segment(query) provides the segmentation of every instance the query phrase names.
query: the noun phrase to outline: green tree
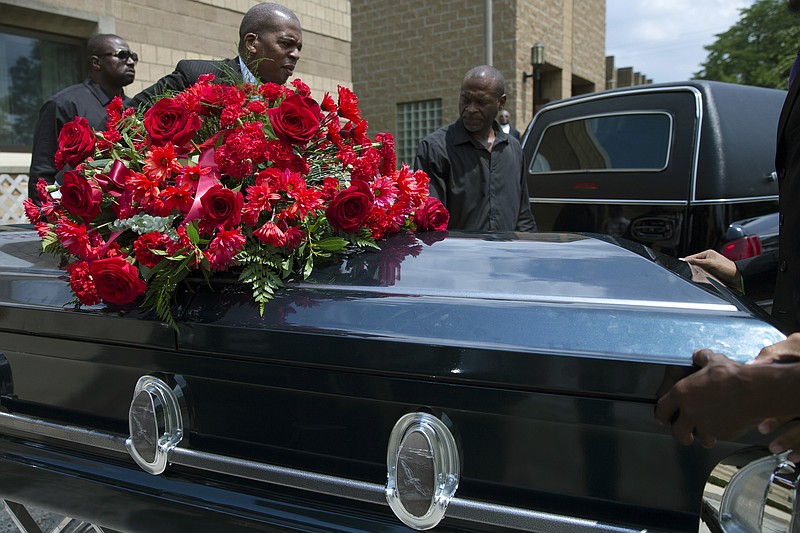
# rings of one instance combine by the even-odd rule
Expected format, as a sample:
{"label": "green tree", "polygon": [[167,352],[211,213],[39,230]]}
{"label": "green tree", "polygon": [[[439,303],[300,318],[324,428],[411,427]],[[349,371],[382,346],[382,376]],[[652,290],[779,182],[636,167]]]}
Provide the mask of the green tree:
{"label": "green tree", "polygon": [[694,78],[783,89],[787,88],[788,75],[800,45],[800,14],[788,11],[786,0],[757,0],[751,7],[742,9],[739,21],[724,33],[718,34],[716,42],[704,48],[710,53],[700,71],[694,74]]}

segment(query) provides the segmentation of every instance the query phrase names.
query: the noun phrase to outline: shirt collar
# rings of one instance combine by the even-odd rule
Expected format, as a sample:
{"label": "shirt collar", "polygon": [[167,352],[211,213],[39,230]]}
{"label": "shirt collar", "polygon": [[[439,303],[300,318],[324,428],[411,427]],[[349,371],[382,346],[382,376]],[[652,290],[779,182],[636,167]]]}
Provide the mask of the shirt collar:
{"label": "shirt collar", "polygon": [[240,69],[242,73],[242,77],[244,82],[253,84],[258,85],[260,84],[253,73],[247,66],[240,55],[238,59],[240,65]]}
{"label": "shirt collar", "polygon": [[[113,99],[113,96],[109,97],[104,91],[100,85],[96,82],[89,76],[84,82],[84,83],[90,91],[104,107],[108,106]],[[127,98],[123,89],[121,96],[122,100],[126,102]]]}

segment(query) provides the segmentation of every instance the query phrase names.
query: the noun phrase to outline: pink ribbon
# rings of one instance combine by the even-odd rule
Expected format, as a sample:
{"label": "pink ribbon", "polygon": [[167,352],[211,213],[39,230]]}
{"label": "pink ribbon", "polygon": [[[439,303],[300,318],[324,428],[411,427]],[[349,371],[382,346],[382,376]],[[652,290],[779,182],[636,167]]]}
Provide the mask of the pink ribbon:
{"label": "pink ribbon", "polygon": [[198,182],[197,188],[192,206],[189,211],[184,220],[190,222],[201,217],[202,211],[201,197],[208,191],[208,189],[220,181],[221,175],[218,167],[214,160],[214,153],[215,151],[213,147],[207,147],[201,153],[198,162],[200,166],[210,168],[212,171],[206,174],[201,173]]}

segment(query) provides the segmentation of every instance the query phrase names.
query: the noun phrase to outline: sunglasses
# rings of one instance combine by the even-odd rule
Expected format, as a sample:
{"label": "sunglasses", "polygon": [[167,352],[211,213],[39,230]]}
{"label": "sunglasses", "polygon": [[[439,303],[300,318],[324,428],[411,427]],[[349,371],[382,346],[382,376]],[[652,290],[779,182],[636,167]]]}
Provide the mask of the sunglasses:
{"label": "sunglasses", "polygon": [[113,56],[117,58],[121,61],[126,62],[129,58],[133,60],[134,63],[137,63],[139,59],[138,54],[129,50],[122,49],[118,49],[113,52],[98,54],[98,56]]}

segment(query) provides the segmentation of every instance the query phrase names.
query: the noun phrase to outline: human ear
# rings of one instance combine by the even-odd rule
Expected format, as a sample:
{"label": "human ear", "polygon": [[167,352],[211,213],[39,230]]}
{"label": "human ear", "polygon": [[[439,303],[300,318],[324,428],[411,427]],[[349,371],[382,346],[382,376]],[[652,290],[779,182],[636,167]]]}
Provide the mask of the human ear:
{"label": "human ear", "polygon": [[244,35],[245,49],[248,56],[256,53],[256,49],[254,43],[258,39],[258,35],[254,33],[248,33]]}

